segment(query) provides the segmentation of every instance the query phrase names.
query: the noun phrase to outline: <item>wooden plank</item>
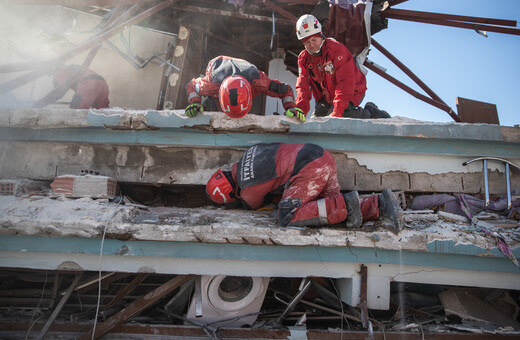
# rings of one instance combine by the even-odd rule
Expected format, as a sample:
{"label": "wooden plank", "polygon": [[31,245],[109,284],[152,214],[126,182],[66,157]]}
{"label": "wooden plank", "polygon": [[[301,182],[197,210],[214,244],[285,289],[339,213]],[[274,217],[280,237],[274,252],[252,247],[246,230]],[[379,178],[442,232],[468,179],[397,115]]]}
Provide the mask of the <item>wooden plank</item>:
{"label": "wooden plank", "polygon": [[190,31],[187,27],[180,25],[175,47],[173,49],[173,56],[170,62],[181,70],[172,69],[168,79],[168,84],[164,101],[164,109],[172,109],[177,108],[178,98],[184,94],[184,85],[181,81],[184,71],[184,62],[186,58],[187,48],[190,35]]}
{"label": "wooden plank", "polygon": [[65,294],[58,305],[54,310],[50,317],[43,327],[39,334],[36,338],[36,340],[40,340],[43,339],[53,322],[67,301],[80,279],[82,275],[81,274],[76,276],[74,280],[67,290]]}
{"label": "wooden plank", "polygon": [[367,268],[363,263],[361,266],[361,294],[360,301],[361,319],[362,325],[364,328],[368,328],[368,321],[369,323],[367,300]]}
{"label": "wooden plank", "polygon": [[144,273],[140,273],[127,285],[118,292],[116,296],[104,306],[104,310],[111,306],[115,304],[123,298],[128,294],[142,282],[147,276],[148,278],[148,274]]}
{"label": "wooden plank", "polygon": [[459,117],[466,123],[482,123],[495,124],[500,125],[499,121],[497,109],[496,105],[494,104],[477,101],[459,97],[457,97],[456,100],[457,109]]}
{"label": "wooden plank", "polygon": [[[152,325],[154,326],[139,324],[118,325],[113,331],[122,334],[126,334],[128,339],[135,339],[138,335],[140,339],[156,339],[161,336],[168,338],[174,336],[184,338],[207,338],[207,333],[205,333],[202,327],[174,325]],[[420,334],[412,332],[400,332],[374,331],[374,340],[415,340],[419,339],[436,340],[450,340],[454,339],[475,340],[486,340],[490,338],[490,334],[465,333],[456,333],[452,332],[448,333],[436,332]],[[220,338],[239,339],[287,339],[291,334],[289,329],[262,329],[240,328],[219,328],[218,334]],[[363,340],[367,339],[367,331],[339,330],[335,329],[325,330],[310,329],[306,331],[307,339],[332,340],[348,339],[353,340]],[[33,325],[27,322],[5,322],[0,325],[0,331],[17,331],[24,335],[32,325],[34,330],[42,326],[40,322]],[[71,323],[55,323],[51,329],[54,332],[62,332],[64,336],[69,332],[71,337],[76,334],[76,330],[81,328],[85,324]],[[498,333],[493,335],[492,339],[516,339],[515,335]]]}
{"label": "wooden plank", "polygon": [[96,328],[95,326],[88,332],[77,338],[80,340],[97,339],[107,333],[115,327],[121,324],[128,319],[138,314],[152,305],[189,280],[193,278],[192,274],[187,276],[177,276],[162,285],[131,304],[101,324]]}

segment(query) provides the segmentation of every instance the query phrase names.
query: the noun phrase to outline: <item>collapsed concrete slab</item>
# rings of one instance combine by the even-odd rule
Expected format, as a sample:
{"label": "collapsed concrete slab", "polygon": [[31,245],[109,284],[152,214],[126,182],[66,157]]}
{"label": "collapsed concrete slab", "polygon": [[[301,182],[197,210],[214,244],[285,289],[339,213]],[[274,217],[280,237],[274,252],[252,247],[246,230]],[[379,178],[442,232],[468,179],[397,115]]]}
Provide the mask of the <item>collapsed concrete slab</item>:
{"label": "collapsed concrete slab", "polygon": [[[367,120],[328,118],[316,118],[302,124],[287,117],[249,115],[239,120],[230,118],[221,113],[206,113],[190,119],[179,111],[130,111],[118,109],[96,110],[60,110],[2,109],[0,113],[0,155],[10,161],[0,164],[0,178],[25,178],[53,180],[56,175],[78,175],[83,169],[93,170],[122,182],[161,184],[203,184],[218,167],[225,167],[238,160],[245,148],[257,143],[282,142],[309,142],[318,144],[332,152],[341,171],[337,174],[343,190],[379,191],[385,188],[416,192],[452,192],[479,193],[485,190],[483,183],[482,162],[474,162],[465,166],[464,162],[483,155],[507,159],[515,164],[520,164],[520,129],[484,124],[430,123],[398,118],[379,120]],[[496,194],[504,193],[506,189],[504,164],[489,162],[489,192]],[[519,171],[511,171],[511,190],[520,191]]]}
{"label": "collapsed concrete slab", "polygon": [[[311,276],[337,278],[341,299],[354,307],[360,303],[362,284],[359,268],[363,265],[368,271],[368,308],[388,309],[390,305],[390,283],[408,282],[520,289],[518,268],[503,253],[492,236],[480,233],[469,221],[435,213],[408,213],[407,227],[396,235],[385,228],[385,220],[366,224],[359,230],[350,230],[341,225],[322,228],[279,227],[269,212],[252,212],[240,210],[221,210],[204,206],[189,209],[176,207],[142,207],[83,199],[74,200],[39,197],[26,198],[2,197],[0,201],[0,266],[57,270],[100,270],[100,256],[103,270],[119,272],[280,277],[304,277]],[[191,120],[178,111],[76,110],[5,110],[0,110],[0,156],[9,161],[0,163],[0,178],[27,178],[53,181],[56,176],[92,171],[113,178],[119,183],[202,187],[217,168],[226,168],[239,159],[246,148],[257,143],[304,142],[315,143],[332,152],[338,166],[338,178],[342,189],[372,192],[388,188],[405,193],[447,192],[452,193],[482,193],[485,189],[481,163],[462,164],[483,154],[520,163],[520,129],[483,124],[428,123],[396,118],[384,120],[368,120],[321,118],[302,123],[280,116],[265,117],[250,115],[235,121],[220,113],[204,113]],[[489,193],[504,194],[506,187],[504,166],[500,163],[489,166]],[[520,256],[514,229],[500,230],[515,257]],[[511,190],[520,190],[520,173],[510,172]]]}
{"label": "collapsed concrete slab", "polygon": [[[362,229],[351,230],[343,226],[321,228],[279,227],[270,212],[216,209],[211,207],[189,209],[183,208],[151,207],[145,208],[95,200],[40,197],[22,198],[3,196],[0,200],[0,267],[82,270],[96,270],[99,266],[100,244],[103,240],[103,270],[111,271],[217,275],[248,275],[272,277],[292,277],[321,276],[338,278],[340,291],[344,300],[355,307],[359,302],[360,281],[358,265],[368,265],[369,309],[389,309],[391,282],[412,282],[461,285],[510,289],[518,289],[520,280],[518,270],[499,250],[492,239],[476,230],[468,232],[471,228],[469,223],[424,220],[425,227],[421,229],[407,227],[397,235],[383,228],[386,221],[366,224]],[[505,231],[501,233],[507,238],[516,257],[520,257],[520,243],[514,240],[514,231]]]}

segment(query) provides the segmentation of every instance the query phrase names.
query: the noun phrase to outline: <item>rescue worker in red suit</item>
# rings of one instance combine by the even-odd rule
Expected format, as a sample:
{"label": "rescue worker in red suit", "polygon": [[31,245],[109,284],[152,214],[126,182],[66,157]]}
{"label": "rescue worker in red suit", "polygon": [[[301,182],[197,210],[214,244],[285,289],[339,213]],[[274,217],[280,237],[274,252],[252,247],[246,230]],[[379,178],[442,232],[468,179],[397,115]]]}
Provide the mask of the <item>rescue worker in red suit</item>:
{"label": "rescue worker in red suit", "polygon": [[295,105],[306,113],[310,110],[310,102],[312,94],[317,104],[312,116],[348,117],[353,118],[391,118],[386,111],[379,110],[374,103],[368,102],[364,108],[358,107],[364,97],[367,88],[365,75],[358,68],[353,57],[347,47],[332,38],[325,38],[322,33],[322,27],[318,20],[313,15],[304,15],[297,20],[296,31],[298,39],[302,41],[305,48],[299,55],[298,60],[299,74],[296,85],[297,96]]}
{"label": "rescue worker in red suit", "polygon": [[[305,121],[305,116],[302,111],[296,108],[293,91],[290,85],[270,78],[263,72],[254,65],[245,60],[226,56],[218,56],[210,61],[207,66],[205,76],[193,79],[185,86],[189,104],[186,108],[185,112],[187,116],[192,117],[196,116],[198,112],[203,112],[203,107],[201,101],[201,97],[219,98],[218,101],[209,100],[205,105],[207,110],[214,110],[223,111],[223,108],[218,104],[226,101],[222,96],[229,96],[229,91],[219,91],[222,83],[231,76],[243,76],[247,81],[251,93],[251,97],[243,101],[248,101],[259,94],[263,94],[281,99],[285,112],[286,116],[296,116],[300,121]],[[224,110],[225,113],[235,118],[239,118],[248,113],[250,106],[232,114]]]}
{"label": "rescue worker in red suit", "polygon": [[285,143],[256,144],[247,150],[238,162],[234,163],[231,171],[218,170],[211,177],[206,186],[206,193],[214,203],[225,204],[240,202],[245,208],[256,210],[270,203],[273,195],[282,194],[278,206],[278,221],[280,225],[315,226],[346,222],[347,227],[360,227],[363,221],[376,220],[381,217],[390,217],[397,232],[402,228],[403,213],[392,191],[387,189],[381,194],[360,199],[356,190],[343,195],[338,184],[336,163],[332,155],[316,144]]}
{"label": "rescue worker in red suit", "polygon": [[[88,68],[78,76],[77,80],[72,83],[69,88],[63,90],[73,89],[75,92],[70,104],[70,108],[77,109],[86,109],[93,108],[100,109],[109,107],[109,90],[108,85],[103,77]],[[53,84],[56,88],[82,70],[80,65],[70,65],[59,69],[54,74]]]}

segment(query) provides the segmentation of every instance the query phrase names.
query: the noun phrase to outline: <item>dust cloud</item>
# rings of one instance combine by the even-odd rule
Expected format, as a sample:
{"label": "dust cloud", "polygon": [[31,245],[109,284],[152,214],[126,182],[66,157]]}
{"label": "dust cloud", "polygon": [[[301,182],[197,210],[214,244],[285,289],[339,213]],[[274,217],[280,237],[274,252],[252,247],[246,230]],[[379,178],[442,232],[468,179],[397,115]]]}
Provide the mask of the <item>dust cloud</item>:
{"label": "dust cloud", "polygon": [[[52,74],[60,64],[48,63],[98,34],[98,25],[104,20],[102,16],[58,6],[17,5],[12,3],[0,3],[0,108],[9,108],[30,107],[53,90]],[[152,60],[146,67],[138,69],[113,50],[105,41],[96,54],[89,68],[103,77],[109,85],[110,106],[134,109],[144,109],[155,108],[160,87],[164,66],[159,60]],[[134,60],[145,60],[154,54],[164,57],[168,44],[175,40],[175,34],[145,29],[141,27],[131,26],[110,38],[110,42]],[[90,50],[86,50],[66,60],[63,64],[83,64]],[[74,93],[70,91],[50,107],[67,107]],[[20,78],[30,74],[37,69],[43,71],[38,74],[18,83]]]}

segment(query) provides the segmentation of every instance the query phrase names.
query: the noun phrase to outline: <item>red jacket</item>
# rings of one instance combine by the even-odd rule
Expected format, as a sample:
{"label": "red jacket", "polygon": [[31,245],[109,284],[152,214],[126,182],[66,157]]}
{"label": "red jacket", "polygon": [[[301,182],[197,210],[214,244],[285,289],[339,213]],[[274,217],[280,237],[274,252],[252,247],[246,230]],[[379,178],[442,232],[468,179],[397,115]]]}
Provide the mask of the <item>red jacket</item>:
{"label": "red jacket", "polygon": [[[336,163],[332,155],[327,151],[315,144],[284,143],[255,144],[246,151],[239,161],[234,164],[232,170],[232,177],[236,185],[235,195],[243,204],[247,208],[255,210],[270,202],[267,197],[282,194],[278,204],[278,222],[282,225],[294,225],[307,226],[339,223],[345,220],[348,214],[345,202],[338,183]],[[378,195],[373,195],[366,199],[361,199],[361,209],[364,220],[373,220],[379,217],[378,204]]]}
{"label": "red jacket", "polygon": [[[94,108],[98,109],[103,108],[108,108],[110,103],[109,98],[109,90],[108,85],[103,77],[88,68],[79,76],[77,81],[71,84],[70,88],[74,90],[75,92],[70,104],[70,108],[75,109],[85,109]],[[71,77],[77,72],[81,70],[80,65],[69,65],[68,67],[62,68],[55,72],[53,82],[55,87],[60,85]]]}
{"label": "red jacket", "polygon": [[188,98],[188,103],[201,103],[201,96],[209,96],[217,99],[220,85],[225,78],[232,75],[240,75],[247,79],[252,86],[252,94],[254,98],[261,93],[273,97],[281,98],[284,109],[288,109],[296,106],[293,91],[290,85],[279,81],[270,79],[265,73],[261,71],[254,65],[244,60],[225,56],[218,56],[210,61],[206,69],[206,76],[192,79],[186,86],[186,91]]}
{"label": "red jacket", "polygon": [[251,147],[247,150],[238,162],[233,165],[232,172],[232,176],[237,186],[236,196],[251,209],[255,210],[259,208],[264,204],[264,200],[268,194],[282,194],[285,188],[304,167],[315,160],[323,158],[324,155],[329,153],[315,144],[281,143],[271,143],[269,144],[258,144]]}
{"label": "red jacket", "polygon": [[303,50],[298,57],[299,75],[296,85],[297,98],[295,105],[306,113],[310,110],[311,90],[316,101],[319,102],[325,100],[330,104],[334,104],[334,110],[330,116],[341,117],[344,111],[348,106],[350,101],[357,106],[362,102],[366,89],[366,79],[363,73],[358,69],[352,56],[348,49],[342,44],[331,38],[326,38],[321,50],[321,56],[312,56],[307,50]]}

